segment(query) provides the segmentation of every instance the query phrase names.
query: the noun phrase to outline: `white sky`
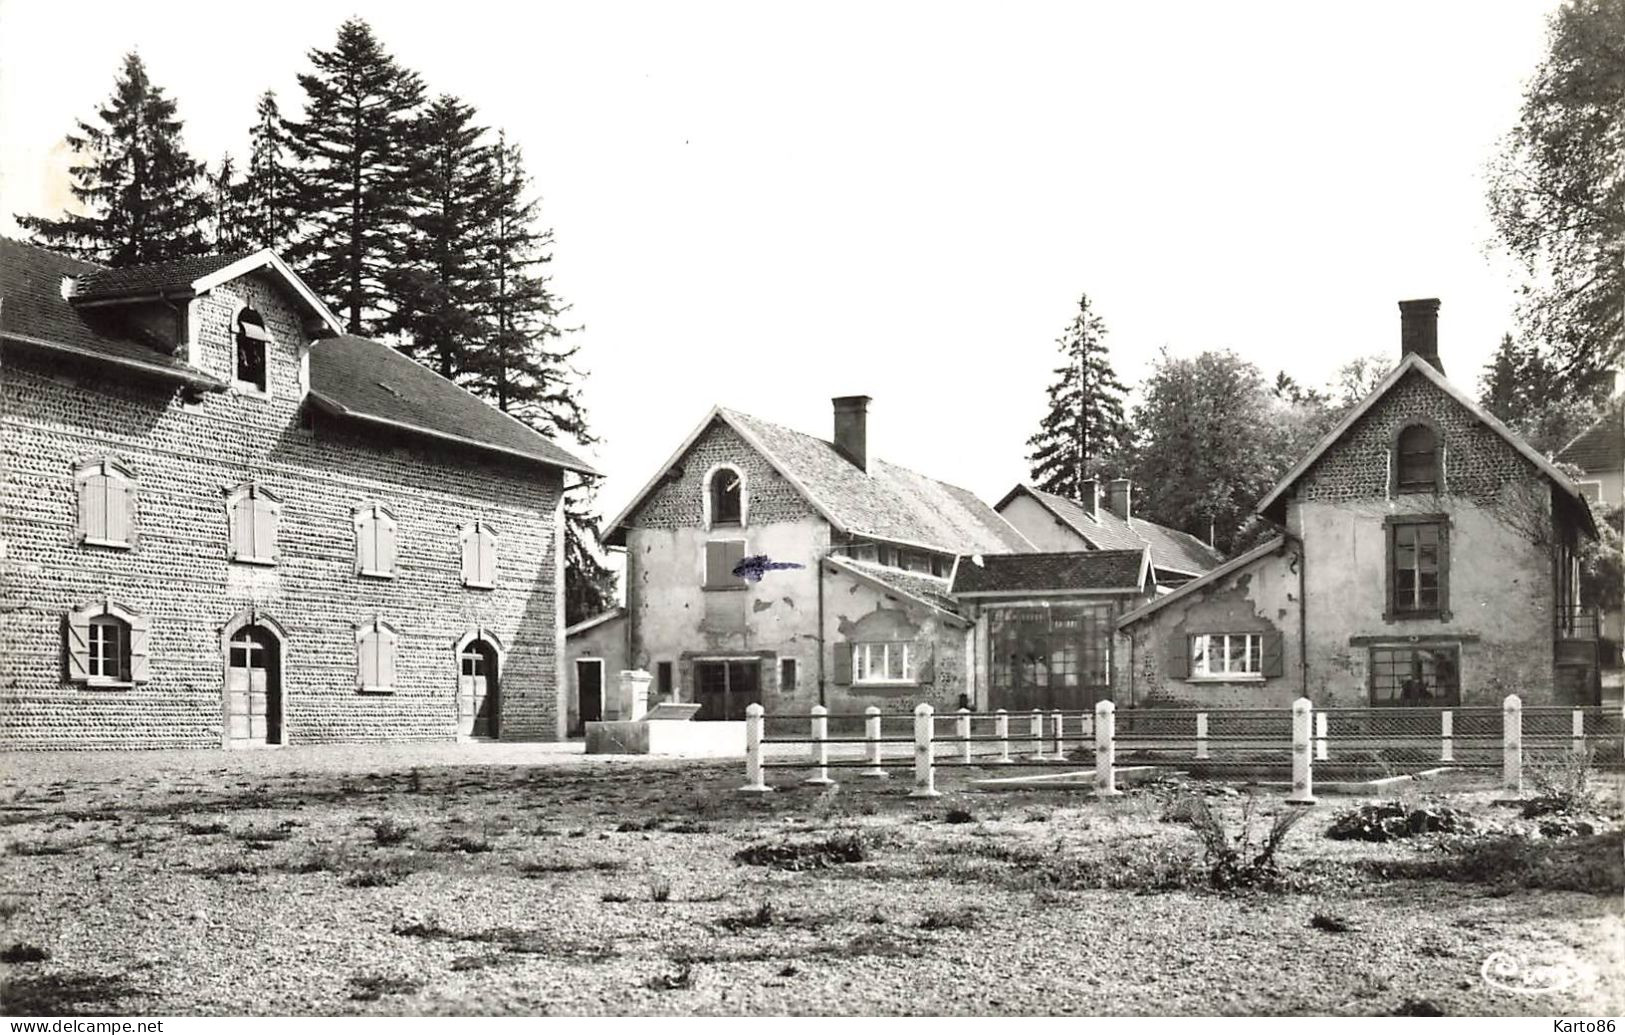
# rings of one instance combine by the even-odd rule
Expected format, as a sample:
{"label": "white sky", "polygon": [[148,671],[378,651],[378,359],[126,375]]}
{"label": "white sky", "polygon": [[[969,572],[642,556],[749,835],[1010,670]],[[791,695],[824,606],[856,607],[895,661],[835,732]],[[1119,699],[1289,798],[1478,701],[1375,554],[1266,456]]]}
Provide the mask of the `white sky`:
{"label": "white sky", "polygon": [[271,86],[291,110],[310,47],[328,47],[349,10],[368,19],[386,46],[435,90],[457,94],[523,145],[557,238],[555,286],[574,307],[596,431],[605,517],[617,512],[715,401],[827,437],[831,395],[871,394],[871,452],[995,499],[1026,474],[1024,443],[1041,414],[1057,337],[1086,290],[1104,317],[1120,377],[1135,382],[1161,345],[1181,354],[1231,346],[1264,368],[1317,384],[1353,355],[1398,352],[1398,299],[1441,296],[1441,352],[1448,372],[1469,388],[1511,319],[1516,283],[1492,239],[1484,201],[1484,166],[1517,114],[1522,84],[1542,56],[1547,0],[1438,3],[715,4],[283,2],[271,5],[2,0],[0,17],[0,232],[15,234],[14,212],[48,212],[63,199],[64,133],[108,96],[123,53],[134,47],[180,107],[189,148],[212,163],[227,149],[243,157],[257,94]]}

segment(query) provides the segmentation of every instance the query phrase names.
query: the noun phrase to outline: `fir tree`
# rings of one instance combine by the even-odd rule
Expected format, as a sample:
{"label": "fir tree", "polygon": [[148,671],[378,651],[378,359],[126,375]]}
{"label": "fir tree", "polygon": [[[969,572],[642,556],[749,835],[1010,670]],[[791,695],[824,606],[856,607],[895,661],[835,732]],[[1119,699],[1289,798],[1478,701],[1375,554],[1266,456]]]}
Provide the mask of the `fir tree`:
{"label": "fir tree", "polygon": [[66,213],[59,218],[19,214],[17,220],[40,244],[87,260],[120,267],[161,261],[205,253],[209,250],[202,229],[207,207],[200,187],[205,167],[188,153],[181,139],[183,125],[174,102],[150,81],[139,55],[128,53],[109,102],[96,113],[97,123],[81,121],[66,140],[79,160],[71,169],[72,193],[85,211],[81,214]]}
{"label": "fir tree", "polygon": [[493,207],[499,194],[491,170],[493,147],[481,142],[486,130],[474,123],[475,109],[449,96],[439,97],[419,120],[418,164],[413,180],[413,209],[403,268],[393,272],[387,281],[399,307],[398,323],[409,337],[402,350],[429,364],[443,376],[456,381],[475,363],[488,335],[488,314],[481,312],[488,293],[489,266],[485,259],[498,228]]}
{"label": "fir tree", "polygon": [[1584,373],[1574,367],[1565,368],[1559,351],[1520,343],[1507,333],[1481,375],[1480,403],[1537,449],[1553,454],[1596,420],[1606,399],[1609,379],[1604,372]]}
{"label": "fir tree", "polygon": [[267,90],[260,97],[256,110],[256,121],[250,132],[250,147],[247,173],[238,189],[241,235],[245,247],[256,249],[269,248],[280,253],[287,249],[295,234],[295,180],[287,131],[274,91]]}
{"label": "fir tree", "polygon": [[1057,342],[1066,364],[1054,370],[1056,378],[1048,390],[1049,411],[1041,422],[1039,431],[1028,440],[1031,476],[1037,488],[1073,499],[1081,499],[1083,482],[1093,478],[1102,465],[1115,463],[1127,437],[1123,408],[1124,389],[1112,369],[1104,342],[1106,329],[1085,295],[1080,299],[1079,313]]}
{"label": "fir tree", "polygon": [[222,255],[248,250],[241,206],[242,183],[237,180],[234,160],[228,153],[220,162],[215,172],[207,176],[208,235],[213,251]]}
{"label": "fir tree", "polygon": [[351,334],[377,334],[399,329],[387,279],[404,265],[412,168],[413,129],[424,90],[417,74],[401,68],[383,48],[364,21],[352,19],[341,25],[334,49],[310,51],[314,72],[298,76],[306,96],[303,120],[287,122],[290,146],[301,167],[293,196],[303,235],[290,251],[290,257],[312,289],[336,305]]}

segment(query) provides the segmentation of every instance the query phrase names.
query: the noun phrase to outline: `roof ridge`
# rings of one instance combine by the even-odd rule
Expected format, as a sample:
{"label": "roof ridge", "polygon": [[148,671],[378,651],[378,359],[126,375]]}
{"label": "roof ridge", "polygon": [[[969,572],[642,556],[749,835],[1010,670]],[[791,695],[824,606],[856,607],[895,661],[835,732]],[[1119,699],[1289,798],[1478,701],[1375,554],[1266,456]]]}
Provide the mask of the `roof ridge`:
{"label": "roof ridge", "polygon": [[210,252],[197,255],[181,256],[156,261],[116,267],[110,266],[101,266],[96,272],[121,273],[135,272],[188,262],[199,262],[218,259],[222,261],[222,265],[229,265],[255,254],[265,249],[254,249],[236,252]]}
{"label": "roof ridge", "polygon": [[79,258],[35,242],[6,236],[0,236],[0,240],[18,247],[26,248],[52,257],[64,261],[91,267],[96,272],[113,269],[92,261]]}

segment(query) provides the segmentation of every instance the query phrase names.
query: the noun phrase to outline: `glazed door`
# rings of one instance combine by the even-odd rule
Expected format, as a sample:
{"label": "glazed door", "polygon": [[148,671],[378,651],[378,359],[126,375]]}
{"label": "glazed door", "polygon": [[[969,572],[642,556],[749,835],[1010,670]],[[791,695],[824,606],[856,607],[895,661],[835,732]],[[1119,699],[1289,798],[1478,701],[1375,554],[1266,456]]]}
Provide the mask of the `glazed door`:
{"label": "glazed door", "polygon": [[280,674],[275,640],[255,626],[247,626],[234,635],[229,644],[225,691],[227,736],[230,745],[236,747],[281,743]]}
{"label": "glazed door", "polygon": [[497,692],[494,653],[480,641],[474,641],[460,653],[459,696],[459,735],[482,738],[497,737],[499,697]]}

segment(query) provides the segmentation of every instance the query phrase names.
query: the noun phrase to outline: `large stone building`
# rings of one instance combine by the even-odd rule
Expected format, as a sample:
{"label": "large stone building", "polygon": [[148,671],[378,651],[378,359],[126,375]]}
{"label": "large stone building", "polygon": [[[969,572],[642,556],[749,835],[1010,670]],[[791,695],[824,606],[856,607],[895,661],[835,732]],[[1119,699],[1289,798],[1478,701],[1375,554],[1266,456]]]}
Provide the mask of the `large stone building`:
{"label": "large stone building", "polygon": [[1116,691],[1119,704],[1283,707],[1298,695],[1332,707],[1495,705],[1512,692],[1539,704],[1594,703],[1599,692],[1597,634],[1579,599],[1577,550],[1583,537],[1597,534],[1588,502],[1576,484],[1444,377],[1437,351],[1437,300],[1402,301],[1402,359],[1392,372],[1271,490],[1257,511],[1284,529],[1284,534],[1122,617],[1120,650],[1132,658]]}
{"label": "large stone building", "polygon": [[0,325],[4,434],[0,488],[0,746],[30,748],[241,746],[368,739],[557,738],[564,735],[562,494],[566,472],[592,473],[570,453],[386,346],[350,335],[289,268],[269,251],[110,271],[16,242],[0,241]]}

